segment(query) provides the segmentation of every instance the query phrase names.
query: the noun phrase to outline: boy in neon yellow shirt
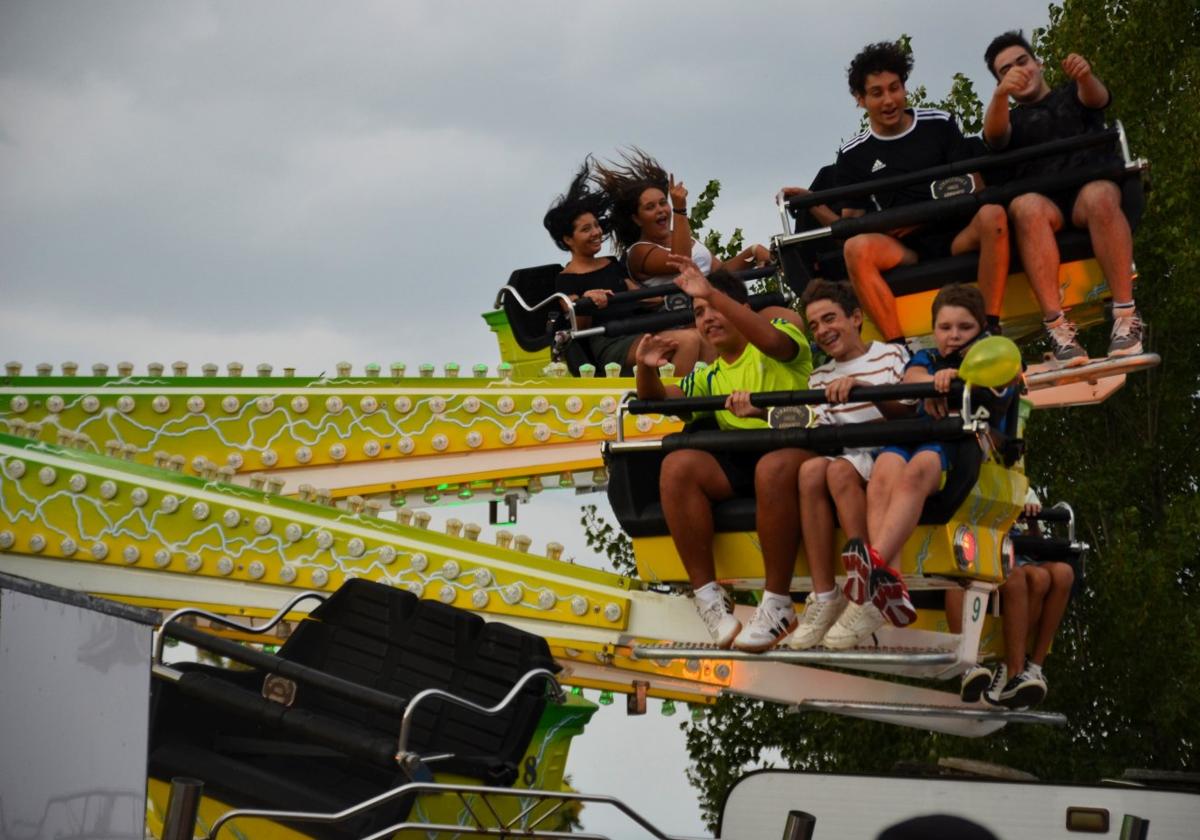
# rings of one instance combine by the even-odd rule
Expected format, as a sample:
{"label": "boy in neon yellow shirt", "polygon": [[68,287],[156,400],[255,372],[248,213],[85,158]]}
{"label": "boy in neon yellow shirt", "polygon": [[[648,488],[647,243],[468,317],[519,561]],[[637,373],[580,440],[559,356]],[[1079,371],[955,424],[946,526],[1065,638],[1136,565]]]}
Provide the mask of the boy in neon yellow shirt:
{"label": "boy in neon yellow shirt", "polygon": [[[687,375],[678,386],[664,386],[656,372],[673,350],[671,338],[661,335],[645,335],[638,345],[636,375],[639,398],[655,399],[727,395],[726,410],[716,412],[715,419],[722,430],[766,428],[765,411],[749,405],[750,392],[805,389],[812,369],[811,349],[799,327],[783,319],[771,319],[750,309],[744,285],[720,269],[707,279],[689,259],[671,256],[671,265],[681,271],[674,283],[692,298],[696,326],[702,338],[715,348],[719,357],[707,369]],[[753,491],[757,454],[678,450],[665,457],[660,475],[660,497],[670,534],[692,582],[697,608],[716,645],[725,648],[734,644],[742,629],[724,589],[716,582],[712,547],[714,530],[712,504]],[[777,623],[780,639],[796,627],[797,619],[786,582],[769,581],[752,624]]]}

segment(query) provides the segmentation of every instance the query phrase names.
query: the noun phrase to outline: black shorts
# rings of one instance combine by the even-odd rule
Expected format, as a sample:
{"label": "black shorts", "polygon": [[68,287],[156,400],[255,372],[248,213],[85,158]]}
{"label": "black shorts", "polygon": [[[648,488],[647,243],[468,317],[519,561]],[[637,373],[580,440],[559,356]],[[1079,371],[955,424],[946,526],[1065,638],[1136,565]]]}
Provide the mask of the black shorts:
{"label": "black shorts", "polygon": [[754,494],[755,485],[754,481],[756,466],[764,453],[756,452],[714,452],[711,453],[724,473],[732,488],[735,496],[749,496]]}
{"label": "black shorts", "polygon": [[941,222],[934,222],[920,227],[900,239],[901,243],[916,252],[919,263],[951,256],[951,246],[955,237],[966,227],[966,223],[956,220]]}
{"label": "black shorts", "polygon": [[1063,190],[1042,194],[1058,207],[1062,215],[1064,228],[1068,228],[1072,226],[1072,215],[1075,202],[1082,187],[1071,187]]}

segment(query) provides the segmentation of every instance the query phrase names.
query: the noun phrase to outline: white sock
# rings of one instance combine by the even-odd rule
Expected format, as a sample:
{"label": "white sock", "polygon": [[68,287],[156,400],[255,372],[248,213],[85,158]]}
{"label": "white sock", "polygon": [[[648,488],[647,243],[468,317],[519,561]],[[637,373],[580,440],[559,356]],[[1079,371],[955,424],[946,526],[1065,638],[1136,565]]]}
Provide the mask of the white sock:
{"label": "white sock", "polygon": [[1064,312],[1061,310],[1054,315],[1043,319],[1044,325],[1048,328],[1055,326],[1064,316]]}
{"label": "white sock", "polygon": [[716,581],[712,581],[707,584],[695,590],[694,590],[695,599],[706,602],[710,602],[723,599],[725,594],[723,589]]}
{"label": "white sock", "polygon": [[1112,309],[1114,319],[1131,316],[1136,312],[1135,302],[1131,299],[1129,302],[1117,303],[1114,302]]}
{"label": "white sock", "polygon": [[826,592],[820,592],[814,593],[816,602],[827,603],[836,600],[838,590],[836,586],[835,587]]}
{"label": "white sock", "polygon": [[774,593],[768,591],[764,591],[761,603],[762,608],[773,608],[781,611],[785,609],[795,610],[790,595]]}

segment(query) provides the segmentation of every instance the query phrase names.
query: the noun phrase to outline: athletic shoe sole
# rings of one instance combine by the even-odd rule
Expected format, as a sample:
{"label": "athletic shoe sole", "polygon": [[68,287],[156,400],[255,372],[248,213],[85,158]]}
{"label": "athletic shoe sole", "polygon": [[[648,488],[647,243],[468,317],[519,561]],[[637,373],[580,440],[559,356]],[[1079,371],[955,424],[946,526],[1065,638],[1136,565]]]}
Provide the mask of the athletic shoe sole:
{"label": "athletic shoe sole", "polygon": [[861,539],[852,539],[844,547],[841,556],[842,561],[847,573],[846,581],[844,587],[844,594],[851,602],[861,605],[867,601],[871,593],[870,586],[872,566],[866,545]]}
{"label": "athletic shoe sole", "polygon": [[897,627],[905,627],[914,622],[918,616],[909,594],[907,587],[902,578],[886,567],[880,567],[871,571],[871,580],[872,602],[889,623]]}
{"label": "athletic shoe sole", "polygon": [[1108,357],[1121,357],[1140,354],[1144,352],[1143,346],[1140,342],[1137,344],[1126,348],[1115,350],[1110,349],[1108,353]]}
{"label": "athletic shoe sole", "polygon": [[990,684],[992,677],[991,671],[982,667],[977,667],[968,673],[967,677],[963,682],[960,689],[960,696],[963,702],[970,703],[975,703],[979,701]]}
{"label": "athletic shoe sole", "polygon": [[745,652],[756,653],[764,652],[777,646],[780,642],[788,637],[799,625],[798,617],[795,617],[788,627],[779,635],[763,643],[738,643],[735,638],[732,644],[733,649]]}
{"label": "athletic shoe sole", "polygon": [[1010,696],[1007,691],[1001,693],[1000,703],[1003,707],[1013,710],[1025,709],[1038,705],[1046,696],[1046,687],[1037,683],[1029,683],[1015,689]]}

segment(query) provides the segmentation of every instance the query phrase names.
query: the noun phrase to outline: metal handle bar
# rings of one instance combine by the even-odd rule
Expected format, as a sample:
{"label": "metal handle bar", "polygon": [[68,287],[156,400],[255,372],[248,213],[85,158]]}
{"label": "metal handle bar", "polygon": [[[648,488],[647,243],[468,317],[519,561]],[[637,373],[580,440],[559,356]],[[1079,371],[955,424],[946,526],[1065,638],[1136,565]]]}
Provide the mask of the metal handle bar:
{"label": "metal handle bar", "polygon": [[255,627],[206,610],[190,607],[178,609],[167,616],[154,634],[154,639],[152,665],[162,664],[162,657],[165,640],[165,629],[167,624],[189,615],[199,616],[237,630],[251,634],[261,634],[269,631],[281,622],[288,613],[292,611],[297,604],[308,599],[314,599],[323,602],[328,598],[327,594],[315,591],[306,591],[295,596],[284,605],[266,624]]}
{"label": "metal handle bar", "polygon": [[552,672],[542,667],[530,671],[521,677],[504,698],[492,707],[485,707],[441,689],[430,688],[417,693],[409,702],[403,714],[398,741],[396,759],[403,768],[414,755],[408,751],[407,747],[411,732],[412,720],[416,709],[422,702],[434,698],[439,698],[488,716],[494,716],[511,704],[527,683],[535,679],[545,679],[551,686],[555,702],[560,703],[565,702],[565,696],[560,685]]}
{"label": "metal handle bar", "polygon": [[[1118,121],[1116,126],[1103,131],[1064,138],[1014,151],[991,154],[933,167],[916,172],[813,192],[790,197],[785,201],[792,210],[799,210],[849,198],[854,198],[956,175],[996,168],[1057,153],[1095,147],[1116,141],[1122,143],[1123,129]],[[1124,158],[1129,161],[1127,153]]]}
{"label": "metal handle bar", "polygon": [[[947,397],[952,400],[957,400],[964,386],[961,380],[956,380],[947,394],[936,391],[932,382],[914,383],[904,383],[876,386],[855,386],[850,392],[848,402],[881,402],[885,401]],[[629,414],[659,414],[676,415],[695,412],[723,410],[727,399],[726,395],[719,396],[656,400],[630,400],[625,408]],[[778,406],[825,404],[827,400],[825,391],[821,389],[765,392],[750,394],[750,405],[762,408]]]}

